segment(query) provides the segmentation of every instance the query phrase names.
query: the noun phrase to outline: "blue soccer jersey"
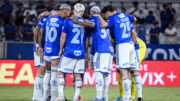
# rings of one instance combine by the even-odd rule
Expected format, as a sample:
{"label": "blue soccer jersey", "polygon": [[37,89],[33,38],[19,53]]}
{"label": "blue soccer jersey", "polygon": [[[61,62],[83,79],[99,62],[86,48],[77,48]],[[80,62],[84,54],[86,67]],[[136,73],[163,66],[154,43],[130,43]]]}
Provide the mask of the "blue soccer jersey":
{"label": "blue soccer jersey", "polygon": [[90,54],[94,55],[95,53],[95,44],[96,46],[95,34],[92,34],[91,32],[92,37],[92,41],[91,46]]}
{"label": "blue soccer jersey", "polygon": [[60,18],[62,17],[58,15],[55,15],[48,17],[46,21],[43,25],[42,28],[45,29],[45,42],[44,51],[44,55],[49,56],[58,56],[60,49],[60,39],[62,31],[62,27],[63,25],[64,19]]}
{"label": "blue soccer jersey", "polygon": [[126,43],[128,42],[132,42],[132,38],[130,33],[132,29],[134,29],[132,24],[131,21],[132,20],[134,19],[131,19],[130,21],[129,16],[129,15],[125,13],[116,13],[116,14],[109,16],[108,21],[107,19],[108,27],[109,28],[112,30],[113,34],[112,36],[114,36],[116,41],[116,44]]}
{"label": "blue soccer jersey", "polygon": [[[42,27],[44,23],[48,17],[49,16],[42,16],[39,21],[37,26],[41,28],[42,28]],[[42,44],[43,49],[44,48],[45,38],[45,32],[43,35]],[[33,52],[36,52],[36,44],[35,42]]]}
{"label": "blue soccer jersey", "polygon": [[[84,59],[85,57],[84,45],[85,43],[85,27],[81,25],[75,23],[69,18],[65,20],[64,23],[62,31],[63,32],[67,34],[66,39],[66,41],[63,54],[64,56],[69,58]],[[82,18],[80,17],[77,17],[79,21],[87,22]]]}
{"label": "blue soccer jersey", "polygon": [[96,35],[93,37],[93,41],[95,40],[96,43],[94,44],[95,46],[95,52],[104,53],[111,53],[112,55],[114,54],[114,50],[110,39],[110,31],[107,27],[107,29],[101,27],[101,25],[98,17],[93,16],[91,17],[90,17],[89,21],[95,23],[95,26],[93,30],[92,28],[92,34]]}

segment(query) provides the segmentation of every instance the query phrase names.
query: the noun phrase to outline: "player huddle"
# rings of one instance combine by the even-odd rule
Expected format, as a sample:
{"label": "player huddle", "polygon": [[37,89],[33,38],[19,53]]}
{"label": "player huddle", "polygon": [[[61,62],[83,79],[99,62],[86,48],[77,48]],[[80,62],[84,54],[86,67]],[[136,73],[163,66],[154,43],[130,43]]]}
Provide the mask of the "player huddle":
{"label": "player huddle", "polygon": [[[80,92],[82,88],[83,84],[83,76],[87,67],[88,62],[86,58],[88,54],[87,51],[89,42],[89,38],[91,35],[93,40],[91,44],[90,59],[90,69],[94,70],[95,76],[96,88],[97,94],[96,98],[90,101],[108,101],[108,97],[109,79],[111,75],[111,71],[113,58],[116,63],[120,93],[120,97],[118,97],[116,101],[134,101],[135,97],[136,87],[138,94],[138,101],[142,101],[142,81],[139,72],[139,65],[143,58],[145,54],[146,48],[145,44],[139,39],[137,37],[133,26],[131,22],[136,21],[136,18],[130,15],[123,13],[116,12],[115,8],[109,5],[104,7],[102,10],[97,6],[92,7],[90,11],[90,18],[84,17],[84,13],[85,9],[84,5],[77,3],[72,9],[68,4],[56,5],[51,12],[45,12],[38,16],[40,19],[38,24],[34,31],[36,38],[36,43],[34,48],[34,52],[35,66],[39,68],[35,79],[34,88],[34,92],[33,96],[32,101],[48,101],[50,96],[50,101],[69,101],[64,97],[64,92],[66,84],[66,74],[70,74],[73,73],[73,86],[75,94],[73,100],[74,101],[83,101],[80,96]],[[100,13],[104,14],[106,20],[103,19]],[[58,90],[58,98],[56,95]],[[115,99],[110,99],[112,101]]]}

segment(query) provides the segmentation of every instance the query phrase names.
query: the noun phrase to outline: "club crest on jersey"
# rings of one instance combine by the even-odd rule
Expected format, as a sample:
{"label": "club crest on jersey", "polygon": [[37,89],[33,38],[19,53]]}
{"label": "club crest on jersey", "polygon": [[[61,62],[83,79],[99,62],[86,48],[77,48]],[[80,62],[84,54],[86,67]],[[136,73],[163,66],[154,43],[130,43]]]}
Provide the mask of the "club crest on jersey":
{"label": "club crest on jersey", "polygon": [[113,52],[114,51],[113,47],[109,46],[109,49]]}
{"label": "club crest on jersey", "polygon": [[53,22],[57,22],[58,18],[51,18],[50,21]]}
{"label": "club crest on jersey", "polygon": [[125,17],[125,15],[123,14],[119,14],[121,15],[117,15],[121,18]]}
{"label": "club crest on jersey", "polygon": [[81,51],[74,50],[74,55],[79,56],[81,55]]}
{"label": "club crest on jersey", "polygon": [[51,47],[46,47],[46,52],[49,53],[52,51]]}

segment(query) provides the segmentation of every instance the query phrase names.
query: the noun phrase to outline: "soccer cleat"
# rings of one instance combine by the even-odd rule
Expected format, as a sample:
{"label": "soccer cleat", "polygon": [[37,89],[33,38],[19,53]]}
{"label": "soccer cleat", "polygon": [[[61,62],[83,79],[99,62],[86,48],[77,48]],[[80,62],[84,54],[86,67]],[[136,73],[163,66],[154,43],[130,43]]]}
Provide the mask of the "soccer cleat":
{"label": "soccer cleat", "polygon": [[106,101],[106,99],[104,98],[102,98],[102,101]]}
{"label": "soccer cleat", "polygon": [[123,97],[119,97],[114,101],[120,101],[122,98]]}
{"label": "soccer cleat", "polygon": [[71,101],[69,100],[65,97],[64,96],[65,100],[66,101]]}
{"label": "soccer cleat", "polygon": [[47,101],[47,99],[43,98],[41,99],[37,100],[39,101]]}
{"label": "soccer cleat", "polygon": [[101,99],[96,98],[92,100],[90,101],[104,101]]}
{"label": "soccer cleat", "polygon": [[86,101],[82,99],[81,99],[80,95],[78,98],[78,101]]}
{"label": "soccer cleat", "polygon": [[138,98],[138,101],[143,101],[143,99],[142,98]]}
{"label": "soccer cleat", "polygon": [[66,101],[64,97],[59,97],[54,101]]}

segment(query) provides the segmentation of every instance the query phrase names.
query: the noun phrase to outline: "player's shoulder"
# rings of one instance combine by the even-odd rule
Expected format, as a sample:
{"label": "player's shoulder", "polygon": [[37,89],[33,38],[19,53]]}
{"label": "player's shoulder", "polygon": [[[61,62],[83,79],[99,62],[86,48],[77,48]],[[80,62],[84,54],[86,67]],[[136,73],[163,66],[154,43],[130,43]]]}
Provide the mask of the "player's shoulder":
{"label": "player's shoulder", "polygon": [[79,22],[80,21],[86,22],[85,19],[84,19],[81,17],[77,17]]}

